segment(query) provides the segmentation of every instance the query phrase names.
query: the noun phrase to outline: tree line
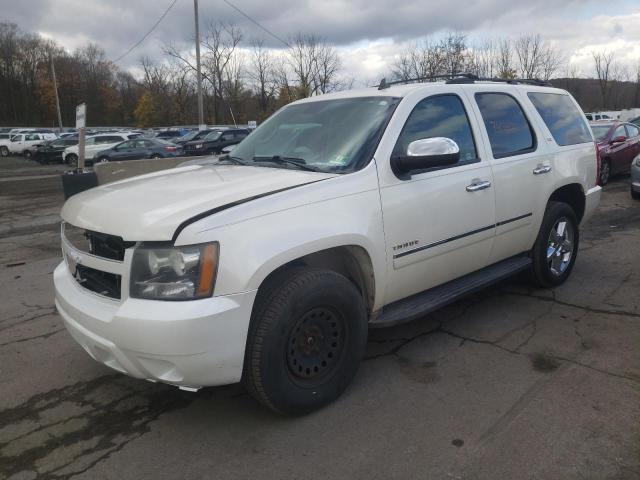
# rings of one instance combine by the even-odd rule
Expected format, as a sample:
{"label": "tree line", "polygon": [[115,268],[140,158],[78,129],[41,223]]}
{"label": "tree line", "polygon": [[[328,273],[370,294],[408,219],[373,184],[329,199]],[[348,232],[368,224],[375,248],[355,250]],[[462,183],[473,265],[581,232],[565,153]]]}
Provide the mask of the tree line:
{"label": "tree line", "polygon": [[[21,30],[14,24],[0,22],[0,126],[57,126],[56,106],[51,67],[55,66],[63,125],[72,127],[75,122],[75,105],[87,102],[89,125],[150,126],[193,124],[197,121],[196,63],[191,49],[167,43],[163,46],[164,57],[158,59],[140,58],[139,64],[142,74],[137,78],[108,59],[103,49],[92,43],[70,53],[55,42]],[[201,50],[205,121],[210,124],[243,124],[250,120],[261,121],[283,105],[301,98],[356,86],[375,85],[379,79],[347,78],[339,51],[318,35],[303,32],[289,38],[282,49],[268,48],[263,42],[250,38],[235,24],[208,22],[203,30]],[[621,64],[613,52],[593,52],[592,72],[579,72],[567,61],[562,52],[538,35],[523,35],[517,38],[497,38],[471,42],[465,33],[451,32],[437,38],[428,38],[412,45],[398,54],[387,75],[387,79],[408,79],[466,72],[489,78],[538,78],[570,91],[586,111],[640,107],[640,64],[633,66]]]}

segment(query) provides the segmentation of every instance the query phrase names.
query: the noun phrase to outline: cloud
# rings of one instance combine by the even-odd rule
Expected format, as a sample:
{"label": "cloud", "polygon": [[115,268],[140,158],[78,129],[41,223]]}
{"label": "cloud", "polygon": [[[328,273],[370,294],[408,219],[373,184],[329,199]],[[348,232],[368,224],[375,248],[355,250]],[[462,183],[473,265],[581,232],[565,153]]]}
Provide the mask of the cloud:
{"label": "cloud", "polygon": [[[615,48],[625,61],[635,61],[640,55],[637,47],[640,43],[640,5],[630,0],[615,0],[605,3],[593,0],[473,0],[455,3],[450,0],[406,0],[394,3],[382,0],[327,0],[323,2],[292,0],[229,0],[282,39],[301,31],[319,34],[340,49],[347,74],[361,78],[377,78],[388,70],[394,58],[405,46],[422,37],[448,30],[464,30],[473,38],[515,36],[525,32],[538,33],[564,51],[566,57],[587,67],[588,60],[587,49]],[[103,47],[109,58],[117,58],[145,34],[169,4],[171,0],[31,0],[27,2],[0,0],[4,21],[16,22],[22,29],[37,32],[54,39],[71,50],[92,41]],[[171,42],[187,47],[193,40],[193,3],[189,0],[178,0],[170,13],[142,45],[119,63],[125,68],[134,68],[142,54],[161,59],[163,44]],[[283,48],[278,41],[265,33],[221,0],[200,2],[201,27],[204,31],[209,21],[234,22],[242,28],[247,39],[260,38],[270,47]]]}

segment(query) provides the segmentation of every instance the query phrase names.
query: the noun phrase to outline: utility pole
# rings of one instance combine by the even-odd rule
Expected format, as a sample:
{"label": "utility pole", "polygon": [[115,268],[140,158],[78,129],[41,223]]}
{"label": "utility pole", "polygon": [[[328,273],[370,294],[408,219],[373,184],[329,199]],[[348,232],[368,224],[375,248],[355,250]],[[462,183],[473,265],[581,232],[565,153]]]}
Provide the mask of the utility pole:
{"label": "utility pole", "polygon": [[203,102],[201,70],[200,49],[199,18],[198,20],[198,0],[194,0],[195,24],[196,59],[197,75],[198,105],[198,120],[199,128],[203,128],[204,123]]}
{"label": "utility pole", "polygon": [[61,133],[63,127],[62,123],[60,105],[58,92],[57,81],[56,77],[55,68],[52,52],[49,51],[50,62],[55,94],[56,105],[59,130]]}

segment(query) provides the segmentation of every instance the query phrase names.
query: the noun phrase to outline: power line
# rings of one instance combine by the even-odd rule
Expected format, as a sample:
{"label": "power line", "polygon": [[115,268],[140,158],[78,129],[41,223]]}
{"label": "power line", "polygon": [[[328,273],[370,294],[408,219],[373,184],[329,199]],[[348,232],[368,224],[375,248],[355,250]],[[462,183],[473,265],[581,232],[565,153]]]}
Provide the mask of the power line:
{"label": "power line", "polygon": [[234,9],[246,18],[268,34],[282,43],[289,48],[292,48],[290,44],[272,32],[262,25],[256,20],[240,9],[229,1],[228,0],[224,0],[225,3]]}
{"label": "power line", "polygon": [[175,4],[178,0],[173,0],[161,16],[155,23],[147,33],[136,43],[131,47],[123,54],[113,62],[116,63],[133,51],[136,48],[153,32],[165,17]]}

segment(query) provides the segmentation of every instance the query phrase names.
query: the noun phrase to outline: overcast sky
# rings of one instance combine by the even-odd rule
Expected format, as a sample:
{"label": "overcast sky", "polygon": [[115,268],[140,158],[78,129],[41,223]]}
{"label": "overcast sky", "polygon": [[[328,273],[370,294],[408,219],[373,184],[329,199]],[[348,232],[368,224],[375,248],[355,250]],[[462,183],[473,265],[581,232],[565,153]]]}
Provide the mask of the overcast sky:
{"label": "overcast sky", "polygon": [[[229,0],[280,37],[285,39],[300,31],[315,32],[337,47],[341,52],[346,75],[364,79],[376,78],[387,72],[396,55],[409,44],[425,36],[441,34],[444,30],[458,30],[466,32],[471,40],[501,36],[514,37],[523,33],[538,33],[561,50],[567,59],[579,67],[584,75],[591,75],[591,50],[615,50],[618,61],[634,66],[640,59],[640,0],[405,0],[398,2],[383,0],[327,0],[323,1],[283,0]],[[1,21],[14,22],[22,28],[54,39],[70,51],[91,41],[102,46],[112,60],[123,54],[147,32],[172,0],[0,0]],[[188,43],[193,37],[193,0],[178,0],[170,12],[143,44],[119,62],[120,67],[134,69],[142,54],[161,59],[163,42]],[[257,38],[274,47],[283,47],[277,40],[268,36],[222,0],[200,0],[201,29],[210,21],[226,21],[238,24],[243,30],[247,39]]]}

